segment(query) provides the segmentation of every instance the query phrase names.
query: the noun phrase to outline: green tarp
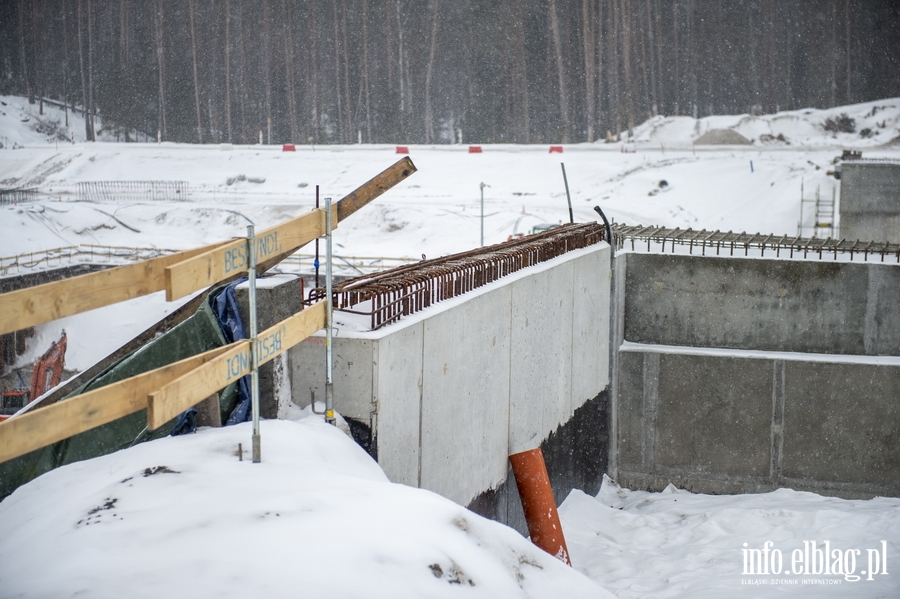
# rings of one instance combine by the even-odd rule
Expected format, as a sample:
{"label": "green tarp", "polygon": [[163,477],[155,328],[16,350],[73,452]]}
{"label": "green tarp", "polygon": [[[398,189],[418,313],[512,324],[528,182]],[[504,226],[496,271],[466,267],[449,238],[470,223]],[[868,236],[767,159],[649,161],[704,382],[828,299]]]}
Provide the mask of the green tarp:
{"label": "green tarp", "polygon": [[[138,443],[169,435],[175,426],[177,418],[152,432],[146,429],[146,409],[12,460],[0,464],[0,499],[9,495],[18,487],[55,468],[75,462],[111,453]],[[204,301],[193,315],[129,355],[119,360],[71,394],[65,399],[175,362],[224,345],[226,341],[208,301]],[[220,410],[224,423],[237,402],[236,384],[232,384],[220,394]]]}

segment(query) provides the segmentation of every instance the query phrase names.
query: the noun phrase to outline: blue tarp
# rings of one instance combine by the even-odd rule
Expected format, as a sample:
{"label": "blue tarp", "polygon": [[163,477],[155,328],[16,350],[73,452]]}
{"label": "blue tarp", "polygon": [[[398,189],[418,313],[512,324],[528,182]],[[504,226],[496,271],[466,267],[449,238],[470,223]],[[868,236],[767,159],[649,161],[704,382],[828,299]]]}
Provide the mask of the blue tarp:
{"label": "blue tarp", "polygon": [[[210,303],[227,343],[232,343],[239,340],[248,338],[240,313],[235,291],[236,286],[248,280],[243,277],[223,288],[210,298]],[[251,405],[250,376],[246,375],[239,380],[237,403],[225,422],[226,426],[244,422],[251,419]]]}

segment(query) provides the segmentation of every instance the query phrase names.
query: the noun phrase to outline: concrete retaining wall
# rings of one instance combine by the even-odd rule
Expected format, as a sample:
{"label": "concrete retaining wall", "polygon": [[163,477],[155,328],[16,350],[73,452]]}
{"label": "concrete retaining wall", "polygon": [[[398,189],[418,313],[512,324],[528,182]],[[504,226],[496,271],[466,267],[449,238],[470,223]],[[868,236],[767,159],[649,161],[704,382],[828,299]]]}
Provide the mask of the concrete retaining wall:
{"label": "concrete retaining wall", "polygon": [[841,163],[840,225],[842,238],[900,242],[900,164],[850,161]]}
{"label": "concrete retaining wall", "polygon": [[[338,312],[335,342],[335,407],[342,415],[368,426],[374,439],[371,451],[392,481],[433,490],[465,506],[488,491],[500,489],[508,477],[508,454],[538,447],[573,418],[576,411],[608,387],[609,343],[609,246],[603,244],[570,253],[504,278],[484,288],[433,307],[376,332],[354,333],[341,326]],[[312,390],[319,401],[324,398],[323,360],[324,348],[320,337],[305,341],[291,351],[293,401],[306,406]],[[605,440],[596,440],[597,462],[606,450]]]}
{"label": "concrete retaining wall", "polygon": [[695,349],[626,344],[620,354],[620,383],[618,401],[618,482],[631,488],[663,489],[669,482],[696,492],[715,493],[755,492],[784,487],[850,497],[900,494],[900,454],[896,451],[900,430],[900,358],[883,364],[846,361],[825,362],[787,353],[737,352],[733,355],[705,355]]}
{"label": "concrete retaining wall", "polygon": [[897,307],[900,288],[900,269],[896,264],[864,263],[844,263],[629,253],[624,298],[624,339],[635,342],[686,346],[863,355],[900,355],[900,311]]}
{"label": "concrete retaining wall", "polygon": [[900,455],[895,451],[900,434],[900,282],[900,266],[643,254],[617,255],[615,277],[624,311],[614,324],[616,348],[614,381],[612,462],[620,485],[659,491],[670,483],[698,492],[717,493],[756,492],[785,486],[848,497],[900,494]]}

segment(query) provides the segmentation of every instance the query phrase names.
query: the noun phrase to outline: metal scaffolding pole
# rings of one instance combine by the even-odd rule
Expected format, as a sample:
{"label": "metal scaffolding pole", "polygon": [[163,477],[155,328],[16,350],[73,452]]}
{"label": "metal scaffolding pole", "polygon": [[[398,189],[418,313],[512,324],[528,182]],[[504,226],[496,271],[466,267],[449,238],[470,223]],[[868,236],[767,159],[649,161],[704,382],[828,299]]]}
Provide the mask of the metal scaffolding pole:
{"label": "metal scaffolding pole", "polygon": [[261,445],[259,419],[259,393],[258,360],[257,302],[256,283],[257,254],[256,249],[255,231],[253,225],[247,225],[247,231],[249,266],[248,272],[249,290],[250,347],[251,367],[251,399],[252,421],[252,463],[259,463],[261,459]]}
{"label": "metal scaffolding pole", "polygon": [[333,322],[332,259],[332,231],[333,223],[332,202],[330,197],[325,197],[326,221],[326,383],[325,392],[326,396],[325,421],[334,426],[335,420],[333,400]]}

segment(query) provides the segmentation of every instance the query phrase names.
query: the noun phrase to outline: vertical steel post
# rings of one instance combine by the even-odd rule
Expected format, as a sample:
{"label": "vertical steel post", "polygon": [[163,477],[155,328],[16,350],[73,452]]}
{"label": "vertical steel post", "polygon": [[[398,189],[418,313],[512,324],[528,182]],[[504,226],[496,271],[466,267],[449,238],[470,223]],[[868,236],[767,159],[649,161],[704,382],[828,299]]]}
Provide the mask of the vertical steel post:
{"label": "vertical steel post", "polygon": [[483,247],[484,245],[484,188],[488,186],[483,182],[480,183],[481,199],[481,215],[480,222],[481,220],[480,246]]}
{"label": "vertical steel post", "polygon": [[[315,243],[315,257],[314,261],[315,273],[315,287],[318,288],[319,286],[319,270],[320,264],[319,257],[319,238],[316,238]],[[317,210],[320,206],[319,189],[319,185],[316,185],[315,207]]]}
{"label": "vertical steel post", "polygon": [[330,197],[325,197],[326,221],[326,382],[325,393],[326,397],[325,416],[325,422],[334,425],[335,421],[333,401],[333,326],[332,255],[332,229],[333,225],[332,216],[332,202]]}
{"label": "vertical steel post", "polygon": [[568,205],[569,214],[570,218],[570,223],[574,223],[574,218],[572,205],[566,173],[564,163],[561,163],[562,175],[563,175]]}
{"label": "vertical steel post", "polygon": [[252,421],[252,463],[261,463],[261,446],[259,420],[258,348],[256,274],[257,258],[255,231],[253,225],[247,225],[247,232],[249,263],[248,275],[249,287],[250,350],[251,364],[251,399]]}

